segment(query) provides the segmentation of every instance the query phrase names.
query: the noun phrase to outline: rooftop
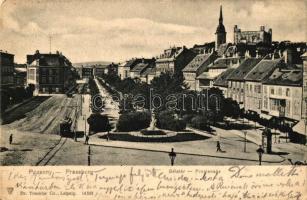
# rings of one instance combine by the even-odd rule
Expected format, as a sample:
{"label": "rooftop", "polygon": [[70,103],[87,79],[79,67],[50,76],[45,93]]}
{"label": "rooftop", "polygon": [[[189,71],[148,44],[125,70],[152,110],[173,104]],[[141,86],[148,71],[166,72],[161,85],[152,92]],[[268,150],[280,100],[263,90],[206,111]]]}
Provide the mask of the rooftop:
{"label": "rooftop", "polygon": [[272,74],[270,75],[266,81],[264,81],[264,84],[271,85],[275,85],[294,86],[302,86],[303,82],[303,73],[302,69],[293,69],[287,70],[289,69],[284,69],[276,68]]}
{"label": "rooftop", "polygon": [[218,76],[216,78],[214,82],[214,86],[221,86],[226,87],[228,86],[227,77],[231,75],[231,73],[236,69],[234,68],[229,68]]}
{"label": "rooftop", "polygon": [[271,60],[267,60],[263,59],[249,72],[245,79],[245,80],[252,81],[261,81],[267,78],[278,65],[280,63],[281,59]]}
{"label": "rooftop", "polygon": [[227,79],[230,80],[234,80],[243,81],[244,79],[248,74],[262,59],[263,58],[247,58],[241,63]]}
{"label": "rooftop", "polygon": [[149,63],[138,63],[137,66],[136,64],[134,68],[133,66],[133,70],[132,68],[131,72],[140,72],[145,69],[145,68],[149,66]]}
{"label": "rooftop", "polygon": [[50,53],[48,53],[42,54],[38,52],[40,51],[36,51],[36,53],[32,55],[27,55],[27,63],[30,65],[36,60],[40,61],[39,62],[39,66],[72,66],[71,62],[63,55],[60,53],[59,52],[54,54]]}
{"label": "rooftop", "polygon": [[232,61],[236,61],[239,62],[239,58],[235,57],[230,57],[226,58],[220,58],[215,61],[214,60],[214,64],[208,67],[211,69],[211,68],[216,69],[224,69],[229,67]]}
{"label": "rooftop", "polygon": [[208,72],[203,72],[203,73],[199,75],[196,79],[208,79],[212,80],[216,78],[217,77]]}
{"label": "rooftop", "polygon": [[[189,63],[188,64],[182,71],[185,72],[194,72],[196,71],[201,67],[205,65],[206,65],[206,63],[205,62],[209,59],[212,54],[200,54],[198,55]],[[207,63],[208,66],[208,64],[209,64],[211,63]]]}

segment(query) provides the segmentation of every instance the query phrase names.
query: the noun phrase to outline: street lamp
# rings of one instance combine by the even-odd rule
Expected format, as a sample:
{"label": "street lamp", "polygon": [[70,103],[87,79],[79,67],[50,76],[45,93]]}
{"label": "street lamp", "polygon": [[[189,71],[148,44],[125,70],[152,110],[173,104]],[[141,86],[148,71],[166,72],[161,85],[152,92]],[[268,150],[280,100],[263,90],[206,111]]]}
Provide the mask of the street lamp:
{"label": "street lamp", "polygon": [[246,152],[246,148],[247,138],[246,140],[247,131],[244,131],[244,138],[245,136],[244,145],[244,152]]}
{"label": "street lamp", "polygon": [[92,165],[91,164],[90,158],[91,154],[91,149],[89,144],[88,149],[88,166]]}
{"label": "street lamp", "polygon": [[258,153],[259,157],[259,165],[261,165],[262,157],[262,156],[264,152],[264,151],[261,145],[259,145],[259,148],[255,151]]}
{"label": "street lamp", "polygon": [[175,153],[173,148],[172,147],[170,154],[169,152],[169,156],[171,161],[171,166],[175,165],[174,164],[174,161],[176,157],[176,153]]}

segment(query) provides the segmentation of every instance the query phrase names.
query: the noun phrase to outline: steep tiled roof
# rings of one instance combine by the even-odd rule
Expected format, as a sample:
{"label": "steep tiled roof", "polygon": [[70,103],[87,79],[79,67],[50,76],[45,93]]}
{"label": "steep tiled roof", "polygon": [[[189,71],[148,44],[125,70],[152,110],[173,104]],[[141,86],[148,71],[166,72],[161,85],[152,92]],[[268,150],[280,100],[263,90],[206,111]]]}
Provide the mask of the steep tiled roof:
{"label": "steep tiled roof", "polygon": [[128,61],[127,61],[125,65],[125,67],[129,67],[130,69],[134,67],[137,63],[141,62],[141,59],[132,59]]}
{"label": "steep tiled roof", "polygon": [[212,54],[200,54],[196,56],[182,71],[185,72],[193,72],[197,71],[200,67],[204,67],[203,66],[208,59],[209,59],[211,55],[212,57]]}
{"label": "steep tiled roof", "polygon": [[230,62],[235,61],[239,62],[239,58],[232,57],[230,58],[220,58],[215,61],[213,65],[209,66],[209,68],[215,68],[219,69],[224,68],[228,68],[230,66]]}
{"label": "steep tiled roof", "polygon": [[149,66],[149,64],[147,63],[139,63],[134,67],[133,68],[131,71],[132,72],[140,72],[145,69],[145,68]]}
{"label": "steep tiled roof", "polygon": [[196,79],[208,79],[212,80],[216,78],[216,76],[212,75],[212,74],[207,72],[203,72],[203,73],[199,75]]}
{"label": "steep tiled roof", "polygon": [[272,60],[267,60],[263,59],[251,70],[245,78],[245,80],[252,81],[261,81],[268,77],[277,66],[280,61],[280,59]]}
{"label": "steep tiled roof", "polygon": [[149,74],[150,74],[153,69],[154,68],[148,67],[150,68],[146,68],[142,73],[141,71],[141,77],[145,77]]}
{"label": "steep tiled roof", "polygon": [[268,78],[265,82],[264,80],[264,84],[273,85],[277,85],[294,86],[302,86],[303,82],[303,73],[302,69],[298,70],[290,70],[277,68],[274,71]]}
{"label": "steep tiled roof", "polygon": [[162,56],[155,61],[158,62],[172,61],[181,54],[184,50],[184,48],[175,48],[177,49],[173,49],[169,52],[172,52],[169,54],[165,54],[165,53],[161,55]]}
{"label": "steep tiled roof", "polygon": [[247,58],[241,63],[227,79],[230,80],[234,80],[243,81],[244,79],[247,75],[261,60],[261,58]]}
{"label": "steep tiled roof", "polygon": [[227,77],[231,75],[231,73],[236,69],[234,68],[230,68],[228,69],[224,72],[222,73],[218,76],[216,78],[214,82],[214,86],[221,86],[226,87],[228,86]]}
{"label": "steep tiled roof", "polygon": [[217,50],[218,57],[219,56],[223,56],[223,55],[226,51],[229,45],[228,43],[224,43],[226,44],[221,44]]}

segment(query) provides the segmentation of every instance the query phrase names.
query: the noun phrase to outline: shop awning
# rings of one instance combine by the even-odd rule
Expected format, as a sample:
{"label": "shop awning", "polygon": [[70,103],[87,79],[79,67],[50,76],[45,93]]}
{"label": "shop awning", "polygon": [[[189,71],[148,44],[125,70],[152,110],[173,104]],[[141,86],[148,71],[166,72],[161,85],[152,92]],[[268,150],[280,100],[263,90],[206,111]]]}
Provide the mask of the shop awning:
{"label": "shop awning", "polygon": [[300,120],[292,129],[293,131],[298,133],[301,134],[305,135],[307,132],[307,130],[305,130],[307,127],[305,125],[305,120]]}

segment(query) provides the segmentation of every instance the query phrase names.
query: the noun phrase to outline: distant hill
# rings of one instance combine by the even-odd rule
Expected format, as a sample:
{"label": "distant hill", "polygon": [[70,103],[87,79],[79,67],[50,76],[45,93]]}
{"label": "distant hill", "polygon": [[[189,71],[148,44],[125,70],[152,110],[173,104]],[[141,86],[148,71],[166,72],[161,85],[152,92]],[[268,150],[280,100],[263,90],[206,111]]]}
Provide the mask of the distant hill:
{"label": "distant hill", "polygon": [[103,61],[92,61],[90,62],[75,63],[73,63],[74,68],[75,67],[81,67],[82,65],[84,66],[99,65],[108,65],[112,63],[113,62]]}

